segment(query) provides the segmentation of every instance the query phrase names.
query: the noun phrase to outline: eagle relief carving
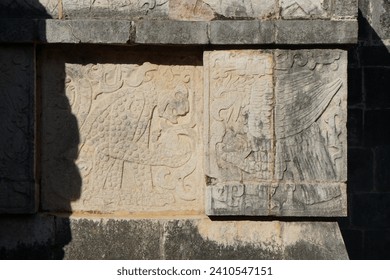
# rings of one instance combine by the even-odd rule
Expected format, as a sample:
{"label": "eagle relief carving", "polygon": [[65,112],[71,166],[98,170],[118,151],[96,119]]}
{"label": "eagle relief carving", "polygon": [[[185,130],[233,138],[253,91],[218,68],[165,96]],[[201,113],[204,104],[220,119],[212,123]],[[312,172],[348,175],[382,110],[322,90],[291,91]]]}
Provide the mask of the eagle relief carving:
{"label": "eagle relief carving", "polygon": [[[206,172],[209,178],[206,212],[210,215],[255,215],[328,216],[346,215],[346,53],[340,50],[279,50],[273,51],[251,50],[209,52],[205,56],[208,83],[205,88],[206,104],[205,126],[209,127],[206,145],[207,149]],[[232,186],[240,186],[240,195],[230,199]]]}

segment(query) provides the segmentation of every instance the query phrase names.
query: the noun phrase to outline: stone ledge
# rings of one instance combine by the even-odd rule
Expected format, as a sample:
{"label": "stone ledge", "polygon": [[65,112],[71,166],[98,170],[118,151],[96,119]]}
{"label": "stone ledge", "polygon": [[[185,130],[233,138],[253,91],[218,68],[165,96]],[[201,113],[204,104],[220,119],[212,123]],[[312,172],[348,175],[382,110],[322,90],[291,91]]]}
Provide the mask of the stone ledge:
{"label": "stone ledge", "polygon": [[33,216],[20,216],[17,220],[12,216],[0,216],[0,223],[4,226],[0,227],[0,259],[139,259],[165,259],[178,260],[201,259],[220,259],[224,260],[247,259],[349,259],[337,222],[293,222],[271,221],[212,221],[206,217],[195,218],[191,217],[178,219],[148,219],[82,218],[54,216],[41,214]]}
{"label": "stone ledge", "polygon": [[0,23],[0,42],[11,43],[27,43],[31,42],[48,43],[80,43],[103,44],[123,44],[180,45],[266,45],[275,44],[279,45],[322,44],[357,44],[358,25],[356,20],[337,21],[329,20],[229,20],[205,21],[146,20],[133,21],[129,20],[103,20],[89,19],[67,20],[41,19],[37,20],[31,19],[2,19]]}

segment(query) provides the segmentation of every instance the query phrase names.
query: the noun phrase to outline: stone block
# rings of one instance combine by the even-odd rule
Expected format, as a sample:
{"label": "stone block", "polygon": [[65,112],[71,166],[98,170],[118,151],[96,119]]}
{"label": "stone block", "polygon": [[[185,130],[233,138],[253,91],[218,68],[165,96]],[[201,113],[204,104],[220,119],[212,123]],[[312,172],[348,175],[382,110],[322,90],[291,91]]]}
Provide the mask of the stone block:
{"label": "stone block", "polygon": [[369,110],[365,111],[364,118],[364,142],[365,146],[372,147],[386,145],[390,144],[390,132],[388,124],[388,120],[390,119],[390,109],[382,109],[380,110]]}
{"label": "stone block", "polygon": [[358,148],[354,149],[352,148],[348,150],[348,185],[350,193],[369,192],[373,191],[374,183],[373,179],[374,177],[374,173],[373,152],[369,149],[361,149]]}
{"label": "stone block", "polygon": [[371,27],[374,32],[374,40],[380,40],[390,39],[390,2],[387,0],[378,0],[376,1],[371,1],[366,3],[366,8],[363,14],[369,23]]}
{"label": "stone block", "polygon": [[342,235],[348,252],[349,258],[352,260],[364,260],[363,249],[363,243],[364,245],[363,236],[363,231],[359,230],[353,230],[343,229],[341,228]]}
{"label": "stone block", "polygon": [[364,70],[364,90],[366,98],[366,103],[368,108],[374,109],[385,108],[390,108],[390,96],[389,92],[390,84],[390,68],[386,67],[366,67]]}
{"label": "stone block", "polygon": [[276,36],[276,43],[279,44],[357,44],[358,26],[357,21],[332,21],[316,20],[310,21],[310,25],[306,20],[276,20],[276,27],[277,31]]}
{"label": "stone block", "polygon": [[346,191],[346,185],[325,183],[321,184],[269,184],[256,185],[252,184],[243,185],[230,185],[226,184],[219,186],[208,186],[207,191],[206,214],[212,216],[233,216],[319,216],[344,216],[347,214]]}
{"label": "stone block", "polygon": [[333,18],[340,19],[356,19],[358,14],[358,0],[334,0],[333,3]]}
{"label": "stone block", "polygon": [[282,19],[329,19],[332,13],[331,8],[331,0],[315,0],[317,1],[309,0],[280,0],[279,2],[281,13]]}
{"label": "stone block", "polygon": [[0,160],[0,213],[30,213],[34,212],[36,207],[34,175],[34,91],[35,87],[34,76],[35,78],[34,51],[33,46],[27,45],[9,45],[0,47],[0,59],[1,63],[0,80],[0,105]]}
{"label": "stone block", "polygon": [[177,20],[196,20],[207,21],[215,19],[267,19],[277,17],[278,11],[277,0],[226,0],[222,1],[216,0],[203,0],[199,1],[195,0],[169,0],[169,18]]}
{"label": "stone block", "polygon": [[39,26],[40,40],[49,43],[91,43],[114,44],[125,44],[133,41],[135,32],[133,22],[126,20],[48,20],[40,21]]}
{"label": "stone block", "polygon": [[0,3],[0,17],[3,18],[56,18],[58,15],[58,6],[59,0],[2,0]]}
{"label": "stone block", "polygon": [[168,16],[169,0],[115,0],[117,1],[105,0],[98,1],[84,0],[77,1],[71,0],[62,0],[63,6],[63,16],[67,19],[91,19],[104,18],[112,20],[113,19],[159,18]]}
{"label": "stone block", "polygon": [[215,45],[222,44],[229,44],[233,45],[238,44],[271,44],[275,42],[275,27],[273,21],[242,20],[226,21],[210,21],[210,43]]}
{"label": "stone block", "polygon": [[352,206],[353,208],[351,212],[352,224],[356,227],[362,227],[366,229],[379,230],[386,229],[390,228],[390,210],[388,206],[390,202],[390,193],[363,193],[361,194],[356,194],[352,195]]}
{"label": "stone block", "polygon": [[[162,231],[159,221],[147,219],[132,220],[124,219],[100,219],[91,217],[87,218],[70,217],[66,218],[57,217],[56,240],[56,244],[62,246],[64,252],[63,259],[74,260],[92,260],[138,260],[151,259],[155,260],[161,258],[160,246]],[[69,236],[62,235],[64,231],[69,232]]]}
{"label": "stone block", "polygon": [[36,22],[32,19],[13,19],[15,18],[8,19],[0,18],[0,42],[5,43],[33,43],[36,38]]}
{"label": "stone block", "polygon": [[54,217],[43,215],[26,216],[22,215],[14,216],[3,216],[0,219],[0,259],[6,259],[10,260],[17,259],[23,260],[30,259],[51,259],[52,255],[52,246],[54,243],[54,236],[55,228]]}
{"label": "stone block", "polygon": [[209,44],[208,31],[208,24],[205,22],[192,22],[168,21],[164,20],[162,21],[156,20],[154,21],[140,21],[136,22],[136,32],[135,43],[144,44],[164,44],[187,45]]}
{"label": "stone block", "polygon": [[347,179],[346,156],[347,143],[346,134],[346,100],[347,94],[346,63],[347,55],[345,51],[337,50],[310,50],[288,51],[237,50],[206,52],[204,57],[205,77],[205,128],[206,162],[205,168],[209,187],[206,193],[206,210],[208,215],[274,215],[297,216],[342,216],[346,214],[346,187],[344,183]]}
{"label": "stone block", "polygon": [[169,48],[149,50],[142,48],[69,46],[65,48],[48,48],[43,51],[42,64],[42,206],[44,210],[58,211],[133,212],[186,212],[198,213],[204,209],[201,135],[203,127],[201,114],[203,101],[201,53]]}
{"label": "stone block", "polygon": [[348,259],[347,253],[337,223],[324,223],[316,222],[312,223],[282,222],[236,221],[212,221],[205,219],[174,220],[168,221],[165,227],[164,244],[164,254],[166,259],[223,259],[228,260],[247,259]]}

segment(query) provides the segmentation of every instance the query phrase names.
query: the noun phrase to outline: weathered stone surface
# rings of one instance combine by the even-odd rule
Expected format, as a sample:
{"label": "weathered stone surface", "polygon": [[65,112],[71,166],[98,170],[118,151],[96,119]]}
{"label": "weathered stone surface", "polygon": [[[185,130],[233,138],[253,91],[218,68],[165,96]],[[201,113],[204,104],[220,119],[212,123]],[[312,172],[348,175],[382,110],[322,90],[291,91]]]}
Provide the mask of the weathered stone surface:
{"label": "weathered stone surface", "polygon": [[206,214],[220,216],[226,215],[249,216],[344,216],[347,214],[346,191],[346,184],[325,183],[309,184],[296,184],[292,183],[288,184],[278,184],[264,183],[259,185],[251,184],[222,184],[215,186],[207,186]]}
{"label": "weathered stone surface", "polygon": [[281,14],[282,18],[287,19],[306,19],[315,18],[326,19],[330,18],[331,12],[331,0],[280,0],[280,4]]}
{"label": "weathered stone surface", "polygon": [[0,213],[30,213],[35,211],[36,202],[35,197],[34,168],[34,89],[35,85],[34,80],[34,51],[32,46],[22,46],[10,45],[0,47],[0,120],[0,205]]}
{"label": "weathered stone surface", "polygon": [[[386,0],[381,0],[373,1],[363,0],[361,4],[362,9],[362,13],[365,18],[369,23],[371,28],[374,32],[373,37],[374,41],[379,41],[381,42],[390,39],[390,2]],[[379,42],[374,42],[372,43],[376,44]]]}
{"label": "weathered stone surface", "polygon": [[155,21],[140,21],[136,22],[136,34],[135,43],[144,44],[175,44],[190,45],[207,44],[209,43],[208,32],[208,24],[205,22],[191,22],[169,21],[165,20],[161,21],[157,20]]}
{"label": "weathered stone surface", "polygon": [[325,223],[315,222],[311,223],[242,221],[212,221],[203,219],[169,221],[165,227],[164,244],[164,255],[166,259],[349,259],[337,223]]}
{"label": "weathered stone surface", "polygon": [[169,5],[168,0],[117,0],[113,1],[109,0],[94,1],[90,0],[83,0],[79,1],[69,0],[62,0],[63,6],[64,17],[68,19],[85,18],[97,18],[120,19],[131,19],[147,17],[148,18],[154,18],[167,17]]}
{"label": "weathered stone surface", "polygon": [[221,44],[271,44],[275,42],[275,25],[273,21],[242,20],[222,21],[217,20],[210,22],[210,44]]}
{"label": "weathered stone surface", "polygon": [[0,19],[0,42],[9,43],[32,43],[36,38],[36,22],[32,19],[16,19],[10,18],[12,19]]}
{"label": "weathered stone surface", "polygon": [[140,49],[114,49],[85,47],[59,50],[49,48],[43,57],[42,82],[43,110],[42,135],[42,207],[46,210],[61,210],[110,212],[117,211],[140,212],[183,211],[201,211],[203,207],[203,189],[201,134],[202,86],[202,73],[200,53],[192,53],[171,49],[163,55],[159,52],[144,51]]}
{"label": "weathered stone surface", "polygon": [[59,0],[2,0],[0,3],[0,17],[3,18],[56,18],[58,15],[58,6]]}
{"label": "weathered stone surface", "polygon": [[331,216],[346,215],[346,188],[344,183],[347,179],[346,165],[347,151],[346,126],[347,71],[346,66],[346,52],[339,50],[309,50],[287,51],[237,50],[206,52],[204,57],[205,73],[205,127],[206,163],[205,170],[208,180],[209,189],[206,193],[206,210],[208,215],[274,215],[297,216]]}
{"label": "weathered stone surface", "polygon": [[356,19],[358,14],[358,0],[334,0],[333,3],[333,18],[344,19]]}
{"label": "weathered stone surface", "polygon": [[47,20],[39,22],[40,32],[40,39],[42,42],[55,43],[92,43],[115,44],[125,44],[133,40],[135,32],[133,22],[125,20],[113,20],[115,21],[107,20],[75,20],[77,21],[69,20]]}
{"label": "weathered stone surface", "polygon": [[226,0],[222,1],[216,0],[203,0],[199,1],[195,0],[169,0],[169,16],[171,19],[182,20],[198,20],[227,19],[253,18],[262,19],[274,18],[278,12],[277,0]]}
{"label": "weathered stone surface", "polygon": [[[66,244],[63,249],[64,253],[64,259],[85,259],[105,260],[122,259],[129,260],[162,259],[161,246],[162,226],[158,220],[142,219],[138,220],[86,218],[75,218],[77,217],[63,218],[57,217],[56,222],[56,243],[61,244]],[[69,235],[63,235],[64,230]]]}
{"label": "weathered stone surface", "polygon": [[2,216],[0,219],[0,259],[4,260],[5,259],[51,259],[54,240],[55,227],[54,218],[55,217],[43,215],[25,216],[17,215],[19,216]]}
{"label": "weathered stone surface", "polygon": [[316,21],[314,20],[309,23],[305,20],[278,20],[276,23],[276,43],[279,44],[357,44],[358,26],[357,21],[328,21],[320,20]]}

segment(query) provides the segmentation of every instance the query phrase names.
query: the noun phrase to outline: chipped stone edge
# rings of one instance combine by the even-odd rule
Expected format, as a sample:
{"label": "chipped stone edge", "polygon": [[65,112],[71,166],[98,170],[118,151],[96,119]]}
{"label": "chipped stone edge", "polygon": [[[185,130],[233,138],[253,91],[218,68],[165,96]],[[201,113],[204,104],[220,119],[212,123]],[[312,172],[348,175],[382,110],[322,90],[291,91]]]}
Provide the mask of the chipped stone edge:
{"label": "chipped stone edge", "polygon": [[[36,20],[28,19],[0,19],[0,27],[4,31],[0,31],[0,42],[15,43],[78,43],[101,44],[119,44],[124,45],[128,44],[169,45],[267,45],[336,44],[356,44],[358,36],[358,25],[357,20],[275,20],[268,21],[256,20],[232,20],[198,21],[152,20],[107,20],[85,19],[70,20],[40,19]],[[220,31],[233,32],[233,36],[221,36]]]}

